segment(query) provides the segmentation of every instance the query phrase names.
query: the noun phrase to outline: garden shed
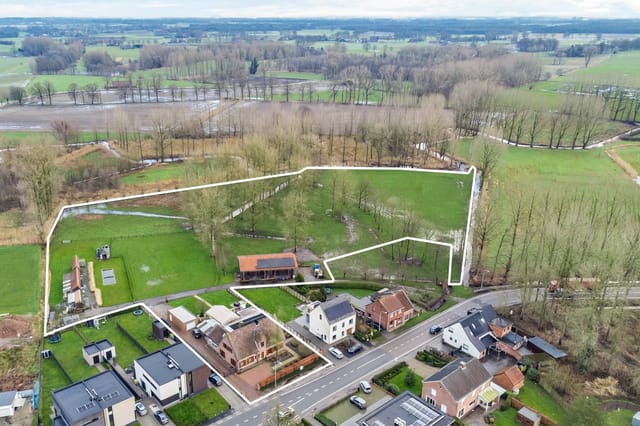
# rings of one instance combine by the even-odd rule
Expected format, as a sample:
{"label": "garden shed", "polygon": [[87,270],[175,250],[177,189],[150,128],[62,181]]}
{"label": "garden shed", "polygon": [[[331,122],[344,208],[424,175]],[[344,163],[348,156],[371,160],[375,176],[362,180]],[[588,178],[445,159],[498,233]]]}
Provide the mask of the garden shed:
{"label": "garden shed", "polygon": [[179,306],[169,310],[167,314],[168,320],[170,325],[174,328],[178,330],[183,332],[188,331],[192,329],[196,326],[197,319],[195,315],[193,314],[183,306]]}
{"label": "garden shed", "polygon": [[152,324],[152,335],[157,338],[159,339],[163,339],[168,337],[169,335],[169,330],[165,323],[159,320],[155,320]]}
{"label": "garden shed", "polygon": [[89,366],[92,366],[103,362],[107,362],[116,357],[116,353],[114,345],[107,339],[104,339],[97,342],[94,342],[84,346],[82,350],[83,357]]}

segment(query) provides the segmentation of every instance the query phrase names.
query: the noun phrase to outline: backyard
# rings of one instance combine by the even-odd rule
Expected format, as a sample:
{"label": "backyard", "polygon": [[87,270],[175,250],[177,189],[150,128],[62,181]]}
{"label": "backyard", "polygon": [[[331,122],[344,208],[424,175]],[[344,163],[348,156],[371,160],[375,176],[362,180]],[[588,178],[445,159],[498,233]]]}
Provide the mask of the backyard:
{"label": "backyard", "polygon": [[15,245],[13,246],[0,246],[0,265],[2,265],[2,273],[3,283],[0,287],[0,313],[21,314],[36,314],[39,309],[39,302],[41,291],[40,273],[41,251],[40,247],[36,245]]}
{"label": "backyard", "polygon": [[295,307],[303,302],[281,289],[282,288],[264,288],[241,290],[238,292],[259,307],[272,314],[279,321],[285,323],[300,317],[303,314]]}
{"label": "backyard", "polygon": [[189,426],[202,424],[202,423],[226,412],[230,407],[226,400],[219,394],[215,388],[210,388],[189,399],[172,406],[166,409],[167,414],[177,426]]}

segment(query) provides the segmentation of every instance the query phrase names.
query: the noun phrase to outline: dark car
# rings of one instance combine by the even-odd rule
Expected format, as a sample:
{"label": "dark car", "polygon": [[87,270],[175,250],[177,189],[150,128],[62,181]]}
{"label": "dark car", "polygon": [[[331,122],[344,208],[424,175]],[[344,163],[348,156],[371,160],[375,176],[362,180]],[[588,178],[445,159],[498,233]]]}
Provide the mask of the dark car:
{"label": "dark car", "polygon": [[222,386],[223,382],[221,378],[221,377],[214,373],[212,373],[209,377],[209,381],[214,385],[218,387],[221,386]]}
{"label": "dark car", "polygon": [[434,335],[437,334],[442,331],[442,327],[439,325],[433,325],[435,326],[431,326],[429,330],[430,334]]}
{"label": "dark car", "polygon": [[194,338],[199,339],[202,337],[202,333],[200,329],[198,328],[193,328],[192,330],[192,334]]}
{"label": "dark car", "polygon": [[350,354],[355,354],[362,350],[363,348],[363,346],[359,343],[355,343],[349,347],[347,351]]}

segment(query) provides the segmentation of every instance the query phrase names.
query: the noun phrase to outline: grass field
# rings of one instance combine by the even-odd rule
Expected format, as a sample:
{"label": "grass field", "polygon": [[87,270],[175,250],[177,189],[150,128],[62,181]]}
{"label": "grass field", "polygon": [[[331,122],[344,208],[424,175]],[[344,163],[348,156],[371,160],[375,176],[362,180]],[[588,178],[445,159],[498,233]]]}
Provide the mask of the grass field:
{"label": "grass field", "polygon": [[188,426],[201,424],[205,421],[223,413],[227,411],[230,407],[226,400],[218,393],[216,389],[210,388],[195,396],[185,401],[181,402],[166,409],[167,414],[177,426]]}
{"label": "grass field", "polygon": [[320,73],[300,72],[295,72],[277,71],[275,72],[267,72],[267,77],[282,78],[287,78],[305,80],[323,80],[324,76]]}
{"label": "grass field", "polygon": [[0,288],[0,313],[21,314],[33,314],[38,313],[41,290],[40,272],[41,268],[41,248],[36,245],[20,245],[18,246],[0,246],[0,262],[3,278],[3,282]]}
{"label": "grass field", "polygon": [[136,316],[129,312],[118,315],[110,319],[116,322],[124,329],[148,352],[153,352],[168,346],[171,344],[166,341],[158,339],[152,336],[152,324],[155,318],[147,314]]}
{"label": "grass field", "polygon": [[399,394],[407,390],[411,392],[415,395],[419,397],[421,396],[422,386],[422,382],[423,378],[414,372],[413,373],[415,378],[414,382],[412,386],[408,386],[405,382],[406,377],[407,373],[410,369],[409,367],[403,367],[398,374],[390,379],[387,383],[397,386],[399,390]]}
{"label": "grass field", "polygon": [[[64,219],[56,230],[51,252],[52,281],[50,303],[55,304],[60,302],[62,298],[60,280],[63,274],[69,271],[72,257],[76,255],[89,261],[95,259],[95,248],[108,243],[112,246],[112,257],[121,259],[124,266],[123,272],[116,271],[117,285],[102,287],[104,303],[109,305],[134,300],[174,293],[185,290],[210,287],[216,284],[218,279],[230,280],[230,277],[220,277],[208,252],[195,238],[193,234],[183,229],[179,220],[131,216],[101,215],[89,217],[93,220],[86,220],[81,217],[71,217]],[[101,263],[95,262],[94,269],[97,285],[101,282]],[[188,262],[184,259],[183,254],[188,254]],[[128,281],[130,291],[125,285]]]}
{"label": "grass field", "polygon": [[64,369],[74,382],[93,376],[99,372],[97,368],[93,366],[89,366],[82,358],[82,347],[87,343],[79,333],[74,328],[62,334],[62,340],[58,343],[52,344],[45,339],[44,347],[51,350]]}
{"label": "grass field", "polygon": [[159,165],[146,168],[140,171],[129,174],[120,178],[120,182],[125,185],[134,184],[138,184],[171,180],[181,181],[184,174],[184,166],[180,164],[167,164],[165,165]]}
{"label": "grass field", "polygon": [[[229,307],[235,302],[239,300],[227,290],[218,290],[215,291],[199,294],[199,297],[212,305],[221,305]],[[195,297],[183,297],[185,298],[176,299],[169,302],[169,305],[173,307],[183,306],[195,315],[206,312],[209,306],[207,304]]]}
{"label": "grass field", "polygon": [[71,84],[74,83],[80,88],[81,88],[90,84],[96,84],[101,89],[105,86],[105,81],[104,77],[84,75],[75,75],[57,74],[55,75],[40,75],[34,76],[27,87],[27,91],[37,82],[49,81],[53,85],[55,92],[66,92]]}
{"label": "grass field", "polygon": [[619,156],[632,166],[636,171],[636,172],[640,172],[640,146],[622,146],[615,149]]}
{"label": "grass field", "polygon": [[58,366],[52,358],[44,359],[42,363],[42,375],[44,379],[41,385],[41,395],[42,395],[40,408],[41,418],[45,426],[50,426],[52,422],[50,414],[52,405],[52,397],[51,392],[62,388],[70,384]]}
{"label": "grass field", "polygon": [[256,289],[241,290],[240,293],[259,307],[270,313],[280,321],[285,323],[294,319],[302,315],[296,306],[302,303],[301,301],[279,288],[262,288]]}
{"label": "grass field", "polygon": [[99,328],[89,327],[79,327],[77,328],[88,341],[92,342],[107,338],[116,347],[116,361],[122,368],[126,368],[132,365],[134,360],[144,354],[141,350],[130,341],[116,326],[116,322],[120,316],[116,316],[108,319],[100,323]]}

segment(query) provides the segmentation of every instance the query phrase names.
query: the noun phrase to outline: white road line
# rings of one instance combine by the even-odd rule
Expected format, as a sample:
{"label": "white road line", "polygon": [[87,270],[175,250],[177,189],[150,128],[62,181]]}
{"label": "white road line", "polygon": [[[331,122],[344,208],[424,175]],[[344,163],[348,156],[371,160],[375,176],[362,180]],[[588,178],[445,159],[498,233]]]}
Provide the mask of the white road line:
{"label": "white road line", "polygon": [[290,405],[292,407],[299,403],[305,399],[304,397],[301,398],[297,400],[297,401]]}

